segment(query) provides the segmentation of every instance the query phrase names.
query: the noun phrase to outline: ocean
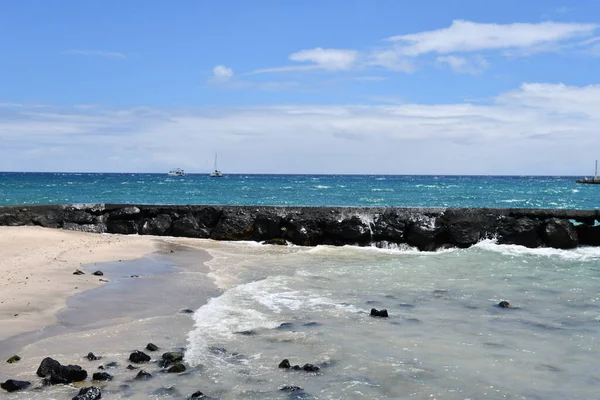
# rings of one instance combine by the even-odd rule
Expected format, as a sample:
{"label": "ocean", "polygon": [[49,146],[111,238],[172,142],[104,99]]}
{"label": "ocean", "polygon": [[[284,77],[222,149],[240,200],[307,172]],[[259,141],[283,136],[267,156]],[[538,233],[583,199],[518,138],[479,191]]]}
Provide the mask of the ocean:
{"label": "ocean", "polygon": [[[191,371],[177,378],[165,373],[143,383],[128,380],[126,392],[119,389],[121,382],[107,383],[107,393],[113,399],[184,398],[197,390],[218,399],[412,399],[421,400],[530,399],[540,400],[597,399],[600,391],[600,248],[582,247],[572,250],[532,249],[485,240],[470,248],[422,252],[402,245],[388,248],[271,246],[251,242],[218,242],[197,239],[197,246],[213,256],[201,270],[217,287],[215,295],[189,315],[191,327],[180,337],[175,337],[166,323],[157,328],[146,327],[132,336],[137,342],[151,336],[185,348],[185,360]],[[0,173],[0,202],[5,205],[57,203],[118,203],[298,205],[468,207],[510,207],[592,209],[600,205],[600,185],[578,185],[572,177],[381,176],[228,175],[218,180],[201,174],[177,178],[154,174],[30,174]],[[315,373],[277,368],[284,358],[294,365],[313,364],[321,369]],[[120,336],[115,329],[96,333],[82,333],[80,338],[97,335],[102,338]],[[371,308],[388,310],[389,318],[370,317]],[[107,355],[117,360],[126,359],[128,348]],[[186,270],[181,280],[193,286],[193,270]],[[157,297],[168,296],[179,287],[172,283]],[[497,308],[499,301],[510,301],[512,308]],[[290,392],[279,390],[287,386],[303,389]],[[35,398],[55,398],[42,391]],[[188,288],[184,296],[193,296],[194,291]]]}
{"label": "ocean", "polygon": [[346,175],[227,175],[221,178],[212,178],[205,174],[190,174],[183,177],[172,177],[165,174],[100,174],[72,173],[0,173],[0,205],[85,203],[197,204],[299,206],[394,206],[461,207],[538,208],[595,209],[600,205],[600,185],[577,184],[574,177],[509,176],[392,176]]}

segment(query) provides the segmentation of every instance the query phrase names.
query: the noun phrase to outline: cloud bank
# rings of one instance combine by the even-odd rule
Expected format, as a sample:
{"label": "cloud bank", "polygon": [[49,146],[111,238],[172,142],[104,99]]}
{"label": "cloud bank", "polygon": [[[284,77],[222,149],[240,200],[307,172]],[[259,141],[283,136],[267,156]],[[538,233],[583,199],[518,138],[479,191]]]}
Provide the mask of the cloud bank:
{"label": "cloud bank", "polygon": [[140,107],[123,109],[34,107],[0,106],[0,170],[81,171],[138,171],[163,172],[175,166],[202,173],[210,169],[214,152],[218,150],[222,168],[228,172],[255,173],[379,173],[406,174],[582,174],[589,170],[600,144],[600,85],[576,86],[546,83],[525,83],[518,88],[502,93],[481,103],[372,105],[325,105],[246,107],[212,107],[193,109],[161,109]]}

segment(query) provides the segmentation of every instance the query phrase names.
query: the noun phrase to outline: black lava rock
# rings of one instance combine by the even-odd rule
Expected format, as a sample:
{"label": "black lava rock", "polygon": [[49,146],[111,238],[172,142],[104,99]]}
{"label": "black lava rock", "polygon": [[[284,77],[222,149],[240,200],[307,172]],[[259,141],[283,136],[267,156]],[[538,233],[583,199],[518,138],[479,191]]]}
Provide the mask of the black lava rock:
{"label": "black lava rock", "polygon": [[189,309],[183,309],[179,312],[185,314],[193,314],[194,312],[193,310]]}
{"label": "black lava rock", "polygon": [[71,399],[73,400],[97,400],[101,399],[101,391],[99,388],[95,387],[91,386],[93,387],[82,388],[76,396]]}
{"label": "black lava rock", "polygon": [[74,272],[73,271],[73,275],[82,275],[86,273],[78,269]]}
{"label": "black lava rock", "polygon": [[309,372],[317,372],[321,369],[320,368],[311,364],[307,363],[302,368],[304,371]]}
{"label": "black lava rock", "polygon": [[185,365],[181,363],[176,363],[176,364],[170,367],[167,372],[170,373],[180,373],[185,371],[186,369]]}
{"label": "black lava rock", "polygon": [[127,366],[126,369],[130,370],[134,370],[139,368],[132,366],[131,364]]}
{"label": "black lava rock", "polygon": [[130,354],[129,360],[134,363],[140,363],[147,362],[151,360],[150,356],[140,351],[137,351],[137,350]]}
{"label": "black lava rock", "polygon": [[5,390],[9,392],[13,392],[25,389],[31,385],[31,382],[27,381],[23,381],[10,379],[0,384],[0,387]]}
{"label": "black lava rock", "polygon": [[283,362],[282,360],[278,366],[278,368],[286,369],[290,369],[291,367],[291,365],[288,359],[284,359]]}
{"label": "black lava rock", "polygon": [[162,361],[160,364],[162,367],[166,368],[174,364],[183,360],[183,354],[178,352],[167,352],[162,355]]}
{"label": "black lava rock", "polygon": [[144,370],[140,370],[136,376],[135,379],[138,380],[144,380],[148,379],[152,377],[152,375]]}
{"label": "black lava rock", "polygon": [[196,391],[198,392],[194,392],[191,396],[190,394],[189,399],[200,399],[206,397],[201,391]]}
{"label": "black lava rock", "polygon": [[388,317],[388,313],[386,309],[380,310],[378,310],[374,308],[372,308],[370,314],[370,316],[375,317],[379,317],[386,318]]}
{"label": "black lava rock", "polygon": [[300,387],[296,386],[285,386],[283,387],[282,387],[278,390],[285,392],[293,392],[300,391],[304,390]]}
{"label": "black lava rock", "polygon": [[113,379],[113,376],[105,372],[100,372],[98,373],[94,373],[93,376],[93,380],[98,381],[108,381]]}
{"label": "black lava rock", "polygon": [[72,365],[63,366],[57,361],[47,356],[41,363],[36,373],[41,377],[45,377],[50,376],[50,380],[48,382],[51,384],[66,384],[85,380],[87,377],[87,371],[83,370],[80,366]]}
{"label": "black lava rock", "polygon": [[510,308],[511,306],[509,302],[507,301],[500,301],[502,302],[498,303],[498,307],[503,308]]}
{"label": "black lava rock", "polygon": [[159,349],[156,345],[152,343],[148,343],[146,347],[146,350],[151,351],[157,351]]}
{"label": "black lava rock", "polygon": [[17,362],[21,360],[20,356],[16,355],[14,355],[8,359],[7,362],[7,363],[11,364]]}
{"label": "black lava rock", "polygon": [[98,276],[102,276],[104,275],[103,272],[98,270],[98,271],[93,272],[92,276],[93,275]]}
{"label": "black lava rock", "polygon": [[85,357],[90,361],[95,361],[100,359],[102,357],[98,357],[96,356],[91,352]]}

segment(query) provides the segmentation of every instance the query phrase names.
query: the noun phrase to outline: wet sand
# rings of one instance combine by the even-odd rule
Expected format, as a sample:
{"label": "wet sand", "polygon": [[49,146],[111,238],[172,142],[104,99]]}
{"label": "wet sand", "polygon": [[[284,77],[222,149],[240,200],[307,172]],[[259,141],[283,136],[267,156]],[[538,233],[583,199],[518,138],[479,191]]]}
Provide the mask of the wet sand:
{"label": "wet sand", "polygon": [[[220,293],[208,275],[209,270],[205,263],[212,257],[196,242],[185,239],[186,245],[180,245],[179,239],[92,234],[54,230],[33,227],[0,229],[1,284],[2,313],[0,320],[0,382],[10,378],[32,381],[33,387],[41,385],[34,372],[44,357],[52,357],[64,364],[77,364],[86,369],[91,377],[100,364],[114,361],[119,364],[119,371],[107,371],[117,377],[107,390],[117,390],[119,382],[131,379],[138,371],[124,370],[130,352],[137,349],[142,350],[149,341],[157,344],[161,349],[152,356],[160,358],[161,352],[177,350],[185,347],[188,333],[193,327],[193,314],[182,312],[183,309],[195,310]],[[76,395],[76,388],[58,386],[31,392],[31,396],[55,396],[59,398]],[[4,360],[16,353],[23,359],[16,364],[7,364]],[[91,362],[84,358],[90,352],[103,357],[100,361]],[[129,381],[133,391],[144,399],[148,392],[137,388]],[[76,267],[84,271],[86,275],[72,275]],[[101,278],[90,274],[99,269],[105,274]]]}

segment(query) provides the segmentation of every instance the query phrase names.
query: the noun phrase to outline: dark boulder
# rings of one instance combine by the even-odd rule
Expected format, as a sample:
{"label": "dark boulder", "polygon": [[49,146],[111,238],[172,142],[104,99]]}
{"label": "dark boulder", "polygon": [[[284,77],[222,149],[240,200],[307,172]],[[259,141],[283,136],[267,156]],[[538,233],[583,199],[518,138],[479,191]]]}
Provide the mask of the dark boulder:
{"label": "dark boulder", "polygon": [[518,218],[510,217],[504,217],[500,222],[498,230],[498,244],[512,244],[521,245],[530,248],[538,248],[542,243],[539,233],[539,222],[533,220],[527,217]]}
{"label": "dark boulder", "polygon": [[406,222],[404,218],[394,211],[385,211],[384,213],[375,215],[373,223],[373,241],[385,241],[397,243],[402,243],[405,239]]}
{"label": "dark boulder", "polygon": [[411,246],[416,247],[422,251],[433,251],[440,247],[440,245],[444,242],[440,240],[441,230],[435,225],[435,218],[424,216],[423,217],[411,222],[408,226],[405,235],[406,243]]}
{"label": "dark boulder", "polygon": [[134,370],[139,368],[137,367],[135,367],[130,364],[126,367],[126,369],[130,370]]}
{"label": "dark boulder", "polygon": [[296,386],[284,386],[279,389],[279,390],[285,392],[295,392],[304,390],[300,387]]}
{"label": "dark boulder", "polygon": [[177,352],[168,352],[163,354],[159,363],[160,367],[166,368],[183,360],[183,353]]}
{"label": "dark boulder", "polygon": [[321,369],[320,368],[312,364],[306,363],[302,368],[304,371],[309,372],[317,372]]}
{"label": "dark boulder", "polygon": [[581,245],[596,246],[600,246],[600,226],[596,226],[585,224],[580,224],[575,227],[576,229],[579,244]]}
{"label": "dark boulder", "polygon": [[378,317],[387,318],[388,316],[388,312],[386,309],[378,310],[374,308],[372,308],[370,312],[370,316],[374,317]]}
{"label": "dark boulder", "polygon": [[78,269],[74,272],[73,271],[73,275],[82,275],[86,273]]}
{"label": "dark boulder", "polygon": [[[54,366],[54,368],[49,372],[50,378],[45,380],[45,382],[51,385],[62,384],[69,384],[75,382],[79,382],[84,380],[88,377],[87,371],[76,365],[67,365],[65,366],[58,364],[58,366]],[[39,374],[39,368],[38,371],[38,376],[43,376]]]}
{"label": "dark boulder", "polygon": [[97,276],[102,276],[104,275],[102,271],[98,270],[94,272],[93,271],[92,275]]}
{"label": "dark boulder", "polygon": [[187,314],[193,314],[194,312],[194,310],[190,309],[184,309],[180,310],[180,313]]}
{"label": "dark boulder", "polygon": [[338,245],[349,244],[365,244],[371,242],[371,227],[358,216],[352,216],[352,217],[344,219],[340,221],[333,219],[327,219],[322,222],[323,238],[324,243]]}
{"label": "dark boulder", "polygon": [[203,238],[208,238],[210,235],[210,231],[205,227],[200,225],[194,217],[190,215],[186,215],[172,222],[171,229],[173,236],[180,237]]}
{"label": "dark boulder", "polygon": [[258,214],[254,220],[253,231],[253,240],[258,241],[263,241],[278,238],[281,236],[281,217],[271,214],[262,213]]}
{"label": "dark boulder", "polygon": [[287,240],[296,245],[309,246],[314,246],[323,243],[323,231],[318,225],[316,220],[312,218],[308,211],[303,214],[290,215],[282,220],[282,238]]}
{"label": "dark boulder", "polygon": [[152,377],[152,375],[144,370],[140,370],[136,376],[135,379],[138,380],[144,380],[148,379]]}
{"label": "dark boulder", "polygon": [[113,220],[132,220],[136,218],[141,213],[141,209],[135,206],[127,206],[111,211],[108,215],[108,221]]}
{"label": "dark boulder", "polygon": [[146,219],[141,222],[139,230],[141,234],[146,235],[163,235],[168,232],[171,227],[172,222],[172,218],[167,214],[160,214],[153,218]]}
{"label": "dark boulder", "polygon": [[113,379],[113,376],[105,372],[100,372],[98,373],[94,373],[92,377],[93,380],[96,381],[108,381]]}
{"label": "dark boulder", "polygon": [[201,399],[207,397],[200,391],[196,391],[198,392],[194,392],[191,396],[190,394],[189,399]]}
{"label": "dark boulder", "polygon": [[72,209],[74,210],[66,210],[64,213],[64,221],[80,225],[83,224],[89,224],[93,223],[94,219],[92,215],[86,211],[82,210]]}
{"label": "dark boulder", "polygon": [[290,369],[291,367],[291,365],[288,359],[283,359],[278,366],[278,368],[286,369]]}
{"label": "dark boulder", "polygon": [[137,221],[127,220],[113,220],[109,219],[106,223],[106,228],[108,233],[121,234],[139,234],[139,229]]}
{"label": "dark boulder", "polygon": [[157,351],[159,349],[156,345],[152,343],[148,343],[146,347],[146,350],[151,351]]}
{"label": "dark boulder", "polygon": [[151,360],[150,356],[140,351],[137,350],[130,354],[129,359],[131,362],[136,363],[142,363],[147,362]]}
{"label": "dark boulder", "polygon": [[99,360],[102,358],[97,356],[96,356],[91,352],[89,353],[88,353],[86,357],[89,361],[94,361]]}
{"label": "dark boulder", "polygon": [[20,356],[16,355],[11,356],[6,362],[10,364],[17,362],[21,360]]}
{"label": "dark boulder", "polygon": [[507,301],[502,301],[498,303],[498,307],[503,308],[510,308],[511,306],[509,302]]}
{"label": "dark boulder", "polygon": [[102,398],[101,391],[99,388],[95,387],[91,386],[93,387],[82,388],[76,396],[71,399],[73,400],[98,400]]}
{"label": "dark boulder", "polygon": [[210,239],[221,240],[252,240],[254,235],[254,217],[249,211],[242,208],[229,208],[221,214],[217,224],[212,230],[210,234]]}
{"label": "dark boulder", "polygon": [[61,364],[57,361],[49,357],[45,357],[42,361],[36,373],[39,377],[45,377],[50,375],[54,372],[59,370],[61,366]]}
{"label": "dark boulder", "polygon": [[176,363],[167,370],[168,373],[178,373],[185,372],[186,370],[186,368],[184,364],[180,363]]}
{"label": "dark boulder", "polygon": [[550,247],[561,249],[567,249],[576,248],[579,242],[577,232],[574,226],[568,220],[553,218],[545,222],[543,233],[543,238],[546,245]]}
{"label": "dark boulder", "polygon": [[27,388],[31,385],[31,382],[27,381],[22,381],[18,380],[8,379],[8,380],[0,384],[0,387],[8,392],[13,392],[23,390]]}

